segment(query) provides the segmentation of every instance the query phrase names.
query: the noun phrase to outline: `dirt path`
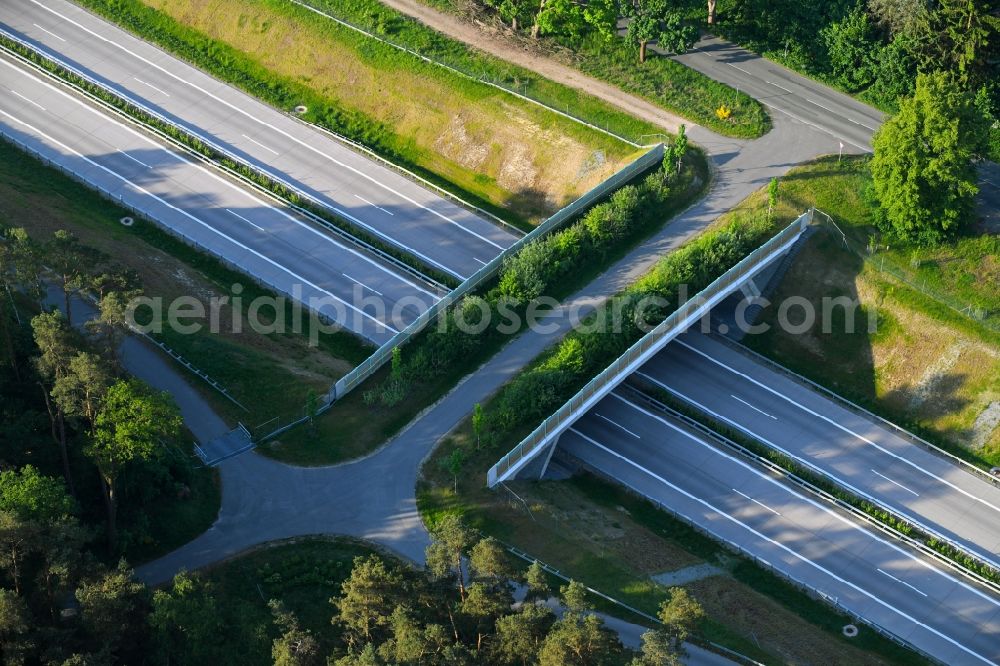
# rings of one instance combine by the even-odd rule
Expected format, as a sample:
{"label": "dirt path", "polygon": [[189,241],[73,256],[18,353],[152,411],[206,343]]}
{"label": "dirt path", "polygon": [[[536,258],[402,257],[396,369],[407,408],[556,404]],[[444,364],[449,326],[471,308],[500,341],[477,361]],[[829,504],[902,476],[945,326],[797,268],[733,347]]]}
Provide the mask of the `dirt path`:
{"label": "dirt path", "polygon": [[380,0],[385,4],[460,42],[535,72],[547,78],[596,97],[630,114],[658,125],[673,133],[683,124],[690,128],[696,125],[641,98],[624,92],[613,86],[586,75],[564,64],[520,46],[485,26],[475,25],[455,16],[444,13],[425,5],[418,0]]}

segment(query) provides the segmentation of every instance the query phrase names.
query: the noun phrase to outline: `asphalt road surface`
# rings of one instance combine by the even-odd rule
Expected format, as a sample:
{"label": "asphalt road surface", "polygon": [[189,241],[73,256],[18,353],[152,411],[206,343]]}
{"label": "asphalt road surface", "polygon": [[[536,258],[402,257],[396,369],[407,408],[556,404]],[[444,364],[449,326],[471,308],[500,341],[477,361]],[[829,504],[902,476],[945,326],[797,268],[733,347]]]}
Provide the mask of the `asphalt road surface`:
{"label": "asphalt road surface", "polygon": [[674,58],[687,66],[750,95],[765,105],[772,114],[784,114],[830,135],[843,143],[845,152],[871,151],[871,138],[885,117],[881,112],[846,95],[805,77],[729,42],[711,36],[698,42],[690,52]]}
{"label": "asphalt road surface", "polygon": [[835,601],[838,605],[873,622],[949,665],[1000,663],[1000,600],[883,536],[867,530],[837,510],[785,484],[747,462],[716,447],[671,421],[614,393],[602,401],[560,438],[561,449],[620,481],[624,485],[683,516],[724,541],[736,544],[748,553]]}
{"label": "asphalt road surface", "polygon": [[437,300],[437,295],[303,220],[289,210],[262,199],[208,168],[164,147],[145,134],[104,113],[59,85],[6,59],[0,58],[0,133],[28,147],[67,170],[99,186],[123,202],[146,212],[149,216],[280,291],[292,295],[352,331],[376,343],[382,343]]}
{"label": "asphalt road surface", "polygon": [[640,375],[722,421],[771,446],[843,486],[956,543],[1000,567],[1000,489],[945,458],[911,442],[884,426],[840,405],[825,396],[705,334],[688,332],[673,342],[639,371]]}
{"label": "asphalt road surface", "polygon": [[329,209],[437,268],[463,280],[517,239],[513,234],[321,132],[233,88],[65,0],[5,0],[0,3],[0,25],[13,34],[29,42],[53,58],[105,84],[123,96],[153,110],[312,197]]}

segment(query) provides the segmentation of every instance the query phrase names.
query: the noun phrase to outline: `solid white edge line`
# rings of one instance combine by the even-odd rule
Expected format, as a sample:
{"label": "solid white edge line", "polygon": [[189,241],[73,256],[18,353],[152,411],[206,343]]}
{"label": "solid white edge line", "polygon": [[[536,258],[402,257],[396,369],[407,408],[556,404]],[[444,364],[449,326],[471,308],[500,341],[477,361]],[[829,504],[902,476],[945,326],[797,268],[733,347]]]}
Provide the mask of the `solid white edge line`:
{"label": "solid white edge line", "polygon": [[201,87],[185,80],[166,69],[122,45],[93,31],[81,24],[46,6],[37,0],[29,0],[42,9],[59,17],[82,30],[113,46],[182,83],[196,89],[196,90],[252,120],[269,128],[311,151],[354,173],[380,187],[393,193],[414,205],[425,210],[500,250],[504,247],[468,228],[440,212],[418,202],[404,193],[400,192],[358,169],[347,164],[325,153],[279,128],[257,118],[235,105],[214,95]]}
{"label": "solid white edge line", "polygon": [[[672,394],[696,406],[711,416],[760,441],[819,474],[831,479],[838,484],[859,496],[878,505],[883,505],[896,512],[902,517],[927,532],[933,534],[935,530],[927,526],[917,518],[908,513],[905,509],[885,499],[880,499],[839,477],[835,474],[816,465],[806,458],[779,445],[765,437],[743,426],[737,422],[715,411],[680,391],[671,387],[654,377],[638,370],[637,373]],[[994,564],[991,559],[981,552],[977,555],[989,563]]]}
{"label": "solid white edge line", "polygon": [[768,542],[799,560],[858,592],[917,626],[923,628],[987,664],[994,664],[991,660],[979,654],[955,640],[945,635],[885,601],[856,584],[843,578],[785,545],[767,536],[707,501],[697,497],[623,455],[612,450],[571,426],[570,430],[600,449],[621,460],[691,500],[706,507],[711,511],[743,528],[755,536]]}
{"label": "solid white edge line", "polygon": [[186,217],[237,246],[247,251],[303,283],[312,287],[318,291],[327,295],[374,322],[379,326],[386,329],[398,332],[395,328],[381,321],[285,267],[244,244],[214,228],[198,218],[166,201],[114,171],[96,162],[30,124],[0,109],[1,113],[16,122],[30,129],[54,144],[109,174],[163,205]]}
{"label": "solid white edge line", "polygon": [[729,459],[781,489],[833,516],[838,520],[851,527],[866,534],[906,557],[922,565],[929,570],[962,587],[974,593],[995,606],[1000,607],[1000,601],[927,562],[891,542],[887,541],[865,529],[859,524],[833,511],[828,507],[796,491],[763,473],[748,463],[726,453],[694,436],[660,416],[622,397],[616,393],[609,394],[636,410],[678,432],[717,454]]}
{"label": "solid white edge line", "polygon": [[852,430],[830,418],[812,410],[789,397],[746,374],[737,370],[701,351],[678,338],[676,342],[721,367],[795,406],[811,415],[823,420],[844,432],[855,437],[868,444],[885,454],[908,465],[954,490],[1000,513],[1000,508],[983,499],[978,497],[943,478],[921,467],[908,459],[885,448],[868,438]]}
{"label": "solid white edge line", "polygon": [[[249,196],[263,206],[276,212],[294,224],[362,260],[381,271],[431,297],[436,301],[441,300],[438,296],[354,249],[341,243],[331,236],[318,230],[312,225],[297,219],[285,211],[257,198],[245,189],[199,164],[193,162],[160,144],[126,124],[113,119],[61,89],[5,61],[0,61],[15,71],[19,72],[105,120],[110,120],[126,131],[183,163],[198,169],[210,177],[245,196]],[[356,219],[337,209],[332,209],[350,219]]]}

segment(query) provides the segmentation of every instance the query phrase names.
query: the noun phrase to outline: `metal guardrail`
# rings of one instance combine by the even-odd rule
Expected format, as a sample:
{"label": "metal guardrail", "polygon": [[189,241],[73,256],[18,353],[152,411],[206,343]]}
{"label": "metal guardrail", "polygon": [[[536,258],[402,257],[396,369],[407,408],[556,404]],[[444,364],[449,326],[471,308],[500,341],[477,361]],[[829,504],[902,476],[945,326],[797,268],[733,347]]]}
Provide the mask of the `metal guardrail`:
{"label": "metal guardrail", "polygon": [[331,401],[341,398],[356,387],[390,360],[393,349],[406,343],[436,317],[461,298],[495,276],[501,269],[505,260],[517,253],[526,245],[546,235],[580,214],[595,203],[637,176],[660,163],[664,154],[664,144],[658,144],[649,151],[544,221],[531,232],[517,241],[481,268],[458,287],[424,312],[406,328],[396,334],[362,363],[336,382],[327,397]]}
{"label": "metal guardrail", "polygon": [[[105,109],[154,134],[159,138],[238,180],[255,191],[297,212],[347,242],[375,256],[396,268],[442,292],[448,288],[408,264],[324,219],[309,210],[278,195],[238,172],[209,158],[156,128],[142,122],[71,82],[57,76],[18,54],[0,45],[0,50],[48,77],[74,90]],[[82,71],[10,33],[0,25],[0,35],[98,88],[160,122],[197,141],[240,166],[268,179],[350,225],[355,224],[341,215],[330,205],[300,189],[266,168],[248,161],[192,129],[177,123],[122,92],[111,88]],[[410,254],[390,237],[366,225],[364,229],[404,252]],[[449,271],[440,266],[434,267],[440,270]]]}
{"label": "metal guardrail", "polygon": [[[849,513],[855,518],[873,528],[905,543],[921,553],[961,575],[970,579],[1000,595],[1000,585],[974,571],[963,566],[916,539],[891,526],[877,520],[862,510],[835,496],[789,470],[721,434],[709,427],[630,386],[628,390],[631,395],[639,398],[649,406],[663,413],[732,450],[751,461],[784,478],[814,495]],[[914,526],[919,530],[923,530],[922,526]],[[889,509],[885,510],[891,514],[896,515]]]}
{"label": "metal guardrail", "polygon": [[[877,633],[899,645],[913,651],[931,662],[941,663],[940,660],[870,620],[859,615],[840,603],[838,599],[816,590],[807,583],[776,567],[770,562],[756,555],[737,542],[731,540],[711,528],[701,524],[674,507],[643,494],[639,489],[624,484],[627,490],[646,499],[657,507],[679,520],[695,531],[712,539],[776,577],[815,598],[819,598],[856,622],[866,625]],[[601,477],[601,470],[594,470]],[[611,480],[617,483],[622,483],[617,480]]]}
{"label": "metal guardrail", "polygon": [[533,431],[490,469],[487,476],[487,483],[491,487],[513,475],[573,422],[583,411],[602,398],[623,380],[630,373],[701,316],[712,306],[727,296],[735,286],[758,272],[776,257],[789,249],[812,221],[812,210],[810,209],[682,305],[651,331],[637,341],[608,367],[588,383],[551,416],[547,418]]}
{"label": "metal guardrail", "polygon": [[787,368],[742,344],[719,335],[718,340],[737,349],[779,373],[787,376],[819,392],[849,410],[871,419],[892,430],[905,439],[943,458],[994,486],[1000,486],[1000,479],[987,471],[945,450],[885,418],[880,416],[818,383]]}

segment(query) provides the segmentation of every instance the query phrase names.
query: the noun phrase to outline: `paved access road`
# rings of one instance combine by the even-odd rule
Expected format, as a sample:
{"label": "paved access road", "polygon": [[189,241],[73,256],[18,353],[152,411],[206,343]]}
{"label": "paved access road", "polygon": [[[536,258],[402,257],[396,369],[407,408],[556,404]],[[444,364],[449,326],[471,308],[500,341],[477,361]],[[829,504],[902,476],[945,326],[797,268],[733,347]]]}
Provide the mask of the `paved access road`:
{"label": "paved access road", "polygon": [[804,465],[834,480],[840,485],[889,508],[906,519],[952,541],[1000,567],[1000,488],[897,434],[891,428],[848,409],[829,398],[708,335],[689,332],[673,342],[640,370],[640,375],[718,419],[779,450]]}
{"label": "paved access road", "polygon": [[707,37],[697,43],[690,52],[674,58],[687,66],[752,96],[766,106],[772,114],[786,115],[828,134],[845,144],[845,152],[871,152],[871,138],[884,119],[884,115],[875,109],[829,87],[814,81],[731,43],[714,37]]}
{"label": "paved access road", "polygon": [[624,485],[681,515],[725,541],[736,544],[755,557],[834,600],[840,606],[879,625],[949,665],[1000,663],[1000,601],[910,550],[863,528],[845,515],[709,443],[679,425],[614,393],[599,403],[559,440],[561,449],[619,480]]}
{"label": "paved access road", "polygon": [[464,280],[516,240],[516,236],[367,156],[361,154],[328,135],[254,99],[65,0],[4,0],[0,5],[0,27],[36,46],[49,56],[105,84],[123,96],[153,110],[304,193],[335,212],[438,269]]}
{"label": "paved access road", "polygon": [[298,217],[293,212],[256,196],[210,169],[168,149],[145,134],[96,109],[60,85],[0,57],[0,132],[123,201],[280,291],[307,303],[313,298],[318,311],[372,342],[382,343],[438,299],[437,295]]}

